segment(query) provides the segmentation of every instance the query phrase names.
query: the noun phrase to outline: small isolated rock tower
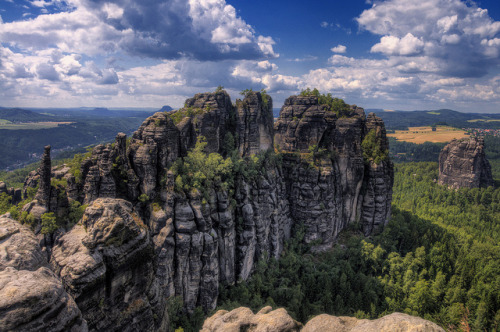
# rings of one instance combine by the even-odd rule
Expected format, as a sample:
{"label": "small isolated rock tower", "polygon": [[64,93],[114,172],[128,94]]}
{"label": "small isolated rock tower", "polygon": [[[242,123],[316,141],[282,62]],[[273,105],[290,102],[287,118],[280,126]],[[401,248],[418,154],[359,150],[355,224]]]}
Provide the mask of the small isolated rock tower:
{"label": "small isolated rock tower", "polygon": [[439,184],[448,186],[455,189],[464,188],[473,188],[493,186],[494,182],[492,177],[491,168],[484,151],[484,138],[472,137],[467,139],[454,140],[444,147],[439,156]]}

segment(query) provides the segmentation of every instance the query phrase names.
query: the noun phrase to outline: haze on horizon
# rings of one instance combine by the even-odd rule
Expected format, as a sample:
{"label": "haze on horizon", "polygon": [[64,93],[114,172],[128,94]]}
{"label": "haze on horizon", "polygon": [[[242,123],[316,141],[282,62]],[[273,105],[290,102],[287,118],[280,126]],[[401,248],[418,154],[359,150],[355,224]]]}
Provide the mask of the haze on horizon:
{"label": "haze on horizon", "polygon": [[487,0],[478,2],[454,0],[388,0],[384,1],[358,0],[347,3],[323,0],[308,2],[297,0],[284,1],[192,0],[153,0],[146,3],[138,0],[112,0],[106,1],[84,0],[1,0],[0,5],[0,107],[141,107],[182,106],[185,99],[198,92],[211,91],[222,84],[234,99],[239,97],[238,92],[246,88],[265,89],[274,98],[274,107],[280,107],[285,98],[307,87],[314,87],[362,107],[406,110],[447,108],[460,111],[500,113],[500,3],[496,0]]}

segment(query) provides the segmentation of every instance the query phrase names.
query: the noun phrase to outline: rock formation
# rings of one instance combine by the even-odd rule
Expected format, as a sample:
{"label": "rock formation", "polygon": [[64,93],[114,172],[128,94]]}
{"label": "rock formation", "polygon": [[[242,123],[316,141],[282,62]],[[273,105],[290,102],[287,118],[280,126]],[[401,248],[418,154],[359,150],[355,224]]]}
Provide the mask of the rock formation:
{"label": "rock formation", "polygon": [[38,172],[40,176],[38,183],[39,187],[35,197],[39,205],[44,206],[48,210],[50,210],[51,185],[51,167],[50,146],[45,146]]}
{"label": "rock formation", "polygon": [[491,167],[486,157],[484,149],[484,139],[480,137],[472,137],[468,139],[454,140],[444,147],[439,156],[439,179],[438,183],[455,189],[464,188],[473,188],[493,186],[494,184],[491,171]]}
{"label": "rock formation", "polygon": [[0,194],[4,193],[5,194],[11,197],[10,203],[14,205],[18,204],[22,199],[22,190],[19,188],[12,188],[14,187],[7,188],[7,185],[2,181],[0,181]]}
{"label": "rock formation", "polygon": [[11,219],[7,214],[0,217],[0,284],[0,331],[87,331],[87,323],[82,317],[81,312],[73,299],[66,291],[62,283],[52,271],[48,268],[48,264],[35,236],[28,228]]}
{"label": "rock formation", "polygon": [[299,332],[303,326],[289,316],[286,310],[282,308],[274,310],[269,306],[261,309],[257,314],[253,314],[249,308],[242,307],[235,309],[230,312],[223,310],[218,311],[212,316],[206,319],[202,328],[201,332],[248,331],[267,331]]}
{"label": "rock formation", "polygon": [[267,332],[292,332],[296,331],[309,332],[388,332],[396,331],[401,332],[419,331],[432,332],[444,332],[445,330],[436,324],[421,318],[401,313],[394,313],[375,320],[359,319],[352,317],[338,317],[325,314],[320,315],[313,318],[303,326],[291,318],[284,308],[274,310],[270,307],[262,308],[255,316],[249,308],[241,307],[228,312],[225,310],[219,310],[212,316],[206,319],[201,332],[234,332],[238,331]]}
{"label": "rock formation", "polygon": [[238,100],[236,107],[236,135],[238,139],[237,145],[242,156],[247,156],[264,151],[273,147],[273,125],[272,100],[269,96],[254,92],[250,92],[246,96],[243,101]]}
{"label": "rock formation", "polygon": [[164,320],[165,300],[161,300],[153,265],[153,247],[147,227],[128,201],[112,198],[98,198],[86,209],[80,225],[76,226],[57,241],[53,249],[50,263],[52,268],[61,279],[83,314],[91,330],[104,331],[154,331],[162,325],[162,317]]}
{"label": "rock formation", "polygon": [[[145,120],[128,142],[125,134],[118,134],[114,144],[98,145],[79,166],[50,168],[50,156],[47,149],[40,169],[29,176],[25,183],[25,191],[38,185],[37,199],[25,206],[24,211],[40,216],[51,210],[63,221],[71,201],[89,205],[77,226],[66,224],[47,241],[42,242],[55,278],[63,283],[68,295],[76,304],[90,330],[130,331],[135,330],[164,330],[167,323],[166,299],[180,295],[188,313],[200,306],[207,312],[216,308],[219,284],[249,279],[257,260],[272,256],[278,258],[297,223],[304,223],[306,231],[305,242],[316,242],[315,250],[324,250],[332,246],[341,230],[351,223],[359,223],[366,235],[380,231],[390,217],[393,174],[392,163],[384,156],[373,158],[363,147],[368,138],[383,152],[388,148],[383,121],[372,114],[365,116],[364,110],[352,105],[348,116],[338,117],[327,105],[319,105],[318,98],[297,96],[288,98],[273,129],[272,99],[267,95],[251,91],[233,106],[226,91],[200,94],[187,100],[184,108],[167,113],[159,112]],[[205,152],[241,158],[242,162],[233,168],[230,181],[225,185],[216,182],[202,190],[177,185],[175,167],[203,135],[207,143]],[[262,319],[282,315],[281,311],[271,312],[261,312]],[[62,180],[50,185],[51,177]],[[290,329],[298,328],[292,321]]]}
{"label": "rock formation", "polygon": [[373,130],[382,151],[387,151],[388,145],[383,121],[371,113],[366,118],[363,109],[353,106],[351,110],[351,116],[338,118],[326,105],[320,105],[316,96],[292,96],[286,100],[279,117],[275,124],[275,144],[281,151],[294,153],[309,154],[315,159],[320,159],[320,167],[312,167],[299,163],[296,156],[285,157],[284,167],[289,188],[288,192],[293,220],[304,220],[306,227],[306,241],[320,240],[324,246],[330,246],[340,231],[349,223],[359,221],[366,235],[381,229],[389,220],[393,178],[393,167],[389,159],[376,163],[363,157],[362,142],[369,132]]}

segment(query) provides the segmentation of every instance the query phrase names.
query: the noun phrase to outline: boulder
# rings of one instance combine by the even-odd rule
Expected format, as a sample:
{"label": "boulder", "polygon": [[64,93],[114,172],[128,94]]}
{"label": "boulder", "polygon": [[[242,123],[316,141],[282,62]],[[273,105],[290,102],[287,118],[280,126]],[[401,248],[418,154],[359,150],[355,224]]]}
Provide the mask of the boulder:
{"label": "boulder", "polygon": [[274,310],[270,307],[266,307],[260,310],[257,314],[253,314],[249,308],[241,307],[229,312],[225,310],[219,310],[211,317],[207,318],[203,325],[201,332],[238,332],[242,331],[255,332],[297,332],[301,330],[302,324],[296,321],[289,316],[286,310],[282,308]]}

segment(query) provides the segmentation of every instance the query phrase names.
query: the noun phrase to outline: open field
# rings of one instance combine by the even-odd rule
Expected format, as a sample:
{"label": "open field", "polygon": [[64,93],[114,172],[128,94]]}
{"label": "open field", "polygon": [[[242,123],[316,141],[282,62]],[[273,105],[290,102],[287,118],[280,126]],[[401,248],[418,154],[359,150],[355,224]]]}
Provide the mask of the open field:
{"label": "open field", "polygon": [[457,139],[467,137],[466,132],[460,129],[450,127],[446,126],[437,126],[436,131],[432,131],[432,127],[428,126],[424,126],[422,127],[409,127],[409,130],[396,130],[395,133],[387,134],[387,136],[395,138],[400,141],[404,141],[419,144],[426,142],[439,143],[449,142],[453,139]]}
{"label": "open field", "polygon": [[4,120],[0,120],[0,129],[13,130],[31,130],[46,129],[58,127],[60,125],[70,124],[74,122],[37,122],[27,123],[29,122],[23,123],[11,123],[10,121]]}
{"label": "open field", "polygon": [[466,122],[500,122],[500,119],[471,119],[473,120],[469,120]]}

